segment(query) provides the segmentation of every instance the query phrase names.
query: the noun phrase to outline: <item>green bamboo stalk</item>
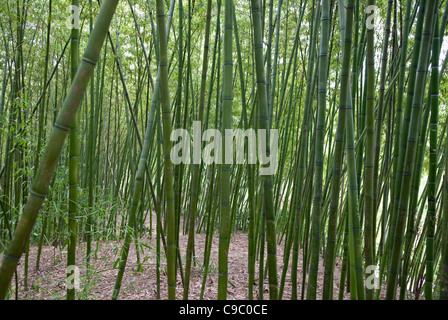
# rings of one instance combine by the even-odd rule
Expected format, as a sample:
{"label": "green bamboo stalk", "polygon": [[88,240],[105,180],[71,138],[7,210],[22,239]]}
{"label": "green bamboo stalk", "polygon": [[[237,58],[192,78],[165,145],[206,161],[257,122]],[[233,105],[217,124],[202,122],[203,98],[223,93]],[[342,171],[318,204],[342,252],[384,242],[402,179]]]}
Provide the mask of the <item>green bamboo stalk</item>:
{"label": "green bamboo stalk", "polygon": [[[270,126],[272,126],[272,122],[274,105],[275,91],[277,82],[278,64],[279,48],[280,30],[282,6],[283,1],[279,0],[277,9],[276,18],[276,25],[275,45],[274,52],[274,63],[272,73],[268,70],[268,90],[269,98],[268,105],[270,112]],[[268,63],[270,63],[270,60],[268,56]]]}
{"label": "green bamboo stalk", "polygon": [[432,64],[430,86],[430,97],[431,115],[429,129],[430,140],[429,161],[429,170],[427,186],[428,190],[428,211],[426,221],[428,228],[426,242],[426,267],[425,290],[425,300],[433,300],[433,284],[435,263],[434,240],[436,220],[436,195],[437,191],[436,184],[436,179],[438,162],[437,160],[438,154],[437,149],[439,98],[439,59],[440,53],[439,18],[436,10],[435,17],[435,24],[433,41],[432,46]]}
{"label": "green bamboo stalk", "polygon": [[[93,207],[94,195],[93,196],[94,188],[94,167],[95,137],[96,131],[95,118],[95,114],[94,110],[99,109],[95,107],[95,95],[97,92],[94,87],[95,75],[96,74],[92,73],[92,78],[90,81],[90,86],[89,90],[90,96],[90,112],[89,135],[89,140],[88,161],[89,165],[88,170],[88,203],[89,213],[87,217],[86,226],[86,267],[88,274],[90,267],[90,261],[92,249],[93,218],[91,212],[93,211]],[[89,32],[92,33],[93,23],[92,0],[89,0],[89,7],[90,11],[89,18]]]}
{"label": "green bamboo stalk", "polygon": [[174,193],[173,184],[173,166],[170,155],[172,144],[170,137],[172,129],[168,81],[167,36],[167,29],[165,26],[165,15],[164,4],[162,0],[157,0],[157,13],[158,31],[159,53],[160,85],[163,131],[163,140],[164,168],[165,194],[167,221],[167,264],[168,286],[168,299],[175,300],[176,286],[175,280],[176,276],[175,262],[176,256],[175,231]]}
{"label": "green bamboo stalk", "polygon": [[[400,54],[398,88],[397,98],[396,123],[394,131],[395,138],[394,143],[393,165],[391,180],[391,209],[389,215],[390,230],[394,230],[396,225],[396,212],[398,209],[399,196],[402,179],[404,152],[406,148],[406,141],[407,135],[399,133],[408,131],[412,100],[416,75],[415,71],[417,63],[421,42],[421,32],[423,27],[424,7],[424,0],[422,6],[422,10],[419,10],[419,15],[417,23],[415,35],[414,52],[410,68],[407,94],[409,98],[406,99],[406,104],[403,116],[402,108],[405,88],[405,72],[407,57],[407,52],[409,29],[411,24],[410,20],[411,10],[411,1],[408,0],[405,16],[405,22],[402,34],[402,46]],[[384,252],[380,267],[380,283],[382,280],[383,274],[386,264],[389,260],[389,256],[393,232],[389,232],[389,235],[386,240],[383,248],[378,249]],[[380,290],[377,290],[376,296],[379,298]]]}
{"label": "green bamboo stalk", "polygon": [[[299,243],[300,213],[300,202],[298,198],[301,193],[299,190],[302,186],[300,176],[303,175],[303,171],[296,165],[291,168],[293,173],[292,176],[296,178],[291,180],[292,188],[292,193],[290,205],[290,212],[287,223],[289,224],[287,231],[287,240],[285,241],[284,258],[284,266],[282,272],[280,283],[279,299],[282,299],[283,293],[290,256],[291,247],[293,247],[293,255],[291,263],[291,276],[293,284],[293,290],[292,298],[296,300],[297,283],[298,247]],[[279,107],[283,106],[283,101],[286,89],[286,84],[291,68],[296,71],[298,60],[297,48],[298,46],[298,37],[303,16],[301,13],[299,22],[296,31],[296,35],[292,49],[290,61],[288,66],[288,70],[283,80],[280,100],[278,103]],[[291,118],[291,124],[296,115],[290,117],[291,110],[295,113],[295,103],[291,97],[288,109],[288,118]],[[296,163],[300,161],[300,156],[290,160]],[[280,166],[284,161],[284,156],[280,155]],[[293,86],[296,79],[296,75],[294,72],[292,88]],[[284,131],[288,132],[290,130],[286,125]],[[280,172],[276,177],[278,177],[279,182],[281,178]],[[280,198],[277,192],[276,200]],[[300,141],[296,148],[300,148]],[[294,90],[290,90],[291,95],[293,94]],[[299,101],[297,105],[301,105],[301,101]],[[279,201],[275,202],[277,207]],[[284,210],[287,210],[286,204]],[[285,214],[281,214],[280,216],[285,216]],[[294,153],[290,156],[294,157]],[[301,95],[301,90],[298,94]],[[280,184],[278,181],[276,185]]]}
{"label": "green bamboo stalk", "polygon": [[[209,182],[207,191],[210,195],[208,199],[204,196],[204,207],[203,212],[209,213],[206,216],[207,220],[206,243],[204,250],[204,275],[202,281],[200,300],[203,299],[206,281],[208,275],[209,263],[213,233],[214,233],[216,216],[211,214],[216,211],[213,207],[218,200],[219,196],[217,184],[215,182],[215,178],[218,179],[219,171],[215,173],[215,163],[212,163],[212,165],[208,167],[209,177]],[[210,113],[210,108],[213,90],[213,86],[215,79],[215,73],[217,70],[217,96],[220,85],[220,68],[216,68],[216,65],[220,65],[221,55],[221,44],[220,37],[221,31],[220,27],[221,7],[221,1],[218,0],[217,5],[215,36],[211,72],[209,87],[207,106],[207,112],[204,127],[205,130],[208,126],[208,120]],[[215,112],[215,127],[218,127],[219,112]],[[217,103],[216,110],[219,110],[220,101],[217,97]],[[216,58],[218,52],[218,60]]]}
{"label": "green bamboo stalk", "polygon": [[102,4],[95,26],[90,37],[84,54],[70,89],[56,120],[40,163],[31,187],[30,195],[23,210],[23,213],[17,226],[12,240],[9,244],[3,256],[0,271],[0,299],[4,299],[7,293],[12,276],[18,263],[35,222],[40,208],[47,193],[50,181],[67,134],[77,110],[83,97],[88,82],[90,78],[99,55],[112,18],[116,8],[118,1],[114,0],[105,0]]}
{"label": "green bamboo stalk", "polygon": [[[297,158],[295,185],[294,204],[295,217],[294,227],[293,252],[291,271],[291,277],[293,282],[292,299],[297,299],[297,290],[296,286],[297,280],[297,272],[299,245],[299,241],[302,226],[306,227],[304,238],[307,238],[309,213],[306,209],[306,201],[307,197],[302,194],[308,194],[308,190],[306,189],[306,185],[303,181],[305,176],[308,177],[306,165],[307,153],[307,143],[311,129],[311,118],[312,92],[314,92],[313,74],[315,63],[315,55],[317,36],[317,28],[313,26],[312,20],[317,27],[319,19],[314,6],[313,13],[310,23],[312,36],[310,39],[308,62],[306,73],[306,83],[305,106],[300,130],[299,143],[297,147],[299,151]],[[303,262],[304,270],[306,270],[307,254],[303,254],[304,264]],[[303,272],[302,297],[304,293],[304,285],[306,272]],[[305,253],[307,251],[307,245],[303,245]],[[297,29],[296,38],[299,33],[299,29]],[[301,27],[299,22],[298,28]],[[295,41],[295,46],[298,44]]]}
{"label": "green bamboo stalk", "polygon": [[[40,105],[39,116],[39,122],[38,140],[34,165],[34,171],[33,173],[35,177],[39,164],[39,157],[41,153],[44,127],[45,112],[46,106],[47,88],[45,85],[47,81],[47,75],[49,59],[50,34],[51,26],[52,0],[49,3],[49,12],[47,28],[46,49],[45,59],[44,80],[44,89],[42,95],[42,99],[43,103]],[[38,252],[36,262],[36,270],[39,270],[42,245],[40,244],[38,248]]]}
{"label": "green bamboo stalk", "polygon": [[[259,4],[257,0],[251,0],[251,6],[253,19],[254,39],[254,46],[256,66],[256,73],[258,108],[258,117],[259,129],[265,130],[267,143],[265,153],[268,157],[270,154],[270,121],[269,116],[265,74],[263,56],[263,47],[261,21],[261,12]],[[263,175],[263,212],[265,213],[268,260],[269,284],[269,294],[271,300],[276,300],[278,296],[277,264],[276,251],[275,216],[273,198],[273,175]]]}
{"label": "green bamboo stalk", "polygon": [[[255,205],[255,201],[254,176],[253,178],[254,170],[253,165],[247,163],[247,178],[248,200],[249,213],[248,222],[248,275],[249,273],[248,282],[248,294],[249,300],[253,300],[253,288],[255,280]],[[236,18],[235,10],[233,11],[235,43],[237,48],[238,66],[240,80],[243,126],[245,129],[249,128],[249,123],[247,117],[247,112],[246,89],[244,79],[243,63],[242,59],[241,46],[238,29],[237,17]],[[245,155],[248,156],[248,147],[245,150]]]}
{"label": "green bamboo stalk", "polygon": [[[177,47],[178,64],[177,85],[175,98],[173,104],[174,104],[173,125],[176,129],[181,127],[182,105],[184,103],[186,109],[189,101],[189,84],[191,76],[190,59],[191,47],[188,34],[189,35],[191,31],[191,1],[189,1],[188,9],[189,13],[188,20],[188,28],[185,52],[183,52],[183,7],[181,4],[182,12],[182,16],[179,16],[179,24],[178,28],[179,32]],[[174,170],[173,176],[174,192],[175,227],[176,256],[180,256],[179,241],[181,208],[182,188],[182,180],[183,162],[173,166]],[[185,54],[186,60],[185,92],[184,96],[182,95],[184,76],[184,61],[183,57]],[[185,216],[184,223],[190,219]],[[177,261],[176,259],[175,268],[177,271]],[[185,118],[187,115],[185,111]],[[181,282],[185,285],[184,281]],[[184,98],[185,102],[182,101]]]}
{"label": "green bamboo stalk", "polygon": [[415,156],[419,122],[421,115],[422,104],[427,72],[426,67],[428,64],[431,37],[433,33],[434,18],[435,9],[437,1],[429,0],[426,7],[424,28],[422,35],[422,43],[418,63],[414,94],[412,98],[412,108],[406,149],[403,168],[403,175],[398,207],[397,218],[397,222],[395,230],[390,230],[395,233],[391,255],[391,263],[389,268],[388,275],[386,299],[394,299],[396,292],[396,284],[399,266],[401,260],[403,235],[405,227],[404,223],[407,211],[411,182],[415,160]]}
{"label": "green bamboo stalk", "polygon": [[[70,149],[69,168],[69,203],[68,207],[69,219],[69,237],[67,253],[67,267],[74,266],[76,263],[77,224],[76,217],[78,213],[78,190],[79,154],[80,150],[78,134],[79,120],[79,112],[76,112],[69,134]],[[74,80],[78,67],[79,61],[79,30],[74,27],[71,31],[71,81]],[[74,287],[67,286],[67,300],[74,300],[76,291]],[[78,0],[72,0],[72,6],[78,6],[79,4]],[[71,276],[68,272],[66,276]]]}
{"label": "green bamboo stalk", "polygon": [[[326,299],[330,299],[333,295],[333,290],[334,260],[337,247],[335,246],[336,236],[336,228],[337,216],[339,205],[339,200],[341,189],[341,179],[343,175],[342,169],[343,157],[344,132],[345,120],[345,110],[341,101],[339,99],[338,117],[333,154],[332,165],[332,182],[331,197],[328,216],[327,247],[327,251],[325,257],[325,268],[324,289],[325,293],[323,295]],[[342,52],[345,52],[345,48],[344,44],[346,24],[345,12],[342,8],[344,7],[343,0],[338,0],[341,39]],[[348,245],[348,237],[344,237],[344,241],[347,241],[347,247]],[[343,278],[341,278],[341,286],[342,284]]]}
{"label": "green bamboo stalk", "polygon": [[441,228],[442,230],[442,242],[441,254],[440,279],[440,300],[448,300],[448,153],[446,152],[448,149],[448,138],[445,146],[444,165],[445,173],[443,177],[443,181],[442,185],[443,191],[442,224]]}
{"label": "green bamboo stalk", "polygon": [[[349,199],[348,211],[349,239],[349,254],[350,270],[351,298],[354,299],[364,300],[363,274],[361,265],[360,236],[360,230],[358,212],[358,189],[355,162],[354,145],[353,116],[352,105],[349,82],[350,58],[350,54],[352,47],[352,39],[354,0],[349,0],[346,7],[345,26],[345,32],[343,42],[343,51],[341,75],[341,86],[339,102],[339,117],[345,117],[346,139],[347,167],[349,187],[348,193]],[[338,117],[338,130],[340,120]]]}
{"label": "green bamboo stalk", "polygon": [[[223,142],[221,156],[222,164],[220,165],[221,177],[221,210],[219,230],[219,264],[218,269],[219,273],[218,282],[218,300],[227,300],[228,267],[228,253],[230,241],[231,226],[230,225],[230,212],[231,166],[225,161],[226,155],[226,144]],[[225,0],[224,23],[224,34],[223,75],[222,104],[222,118],[221,129],[223,133],[228,129],[232,129],[232,116],[233,84],[232,85],[233,76],[233,0]]]}
{"label": "green bamboo stalk", "polygon": [[322,204],[322,185],[323,175],[324,157],[325,123],[327,84],[328,52],[330,26],[329,22],[330,18],[330,3],[326,0],[322,2],[321,25],[321,33],[318,66],[318,102],[317,119],[314,146],[315,151],[314,160],[314,174],[313,207],[312,218],[311,247],[311,261],[309,281],[307,295],[307,299],[316,300],[317,270],[318,269],[321,231],[320,225]]}
{"label": "green bamboo stalk", "polygon": [[[366,73],[366,134],[365,157],[365,175],[364,179],[365,199],[365,223],[364,228],[365,236],[364,241],[365,263],[366,268],[374,263],[374,238],[375,230],[374,226],[375,208],[374,170],[375,142],[374,113],[375,103],[375,71],[374,48],[374,26],[367,29]],[[373,296],[373,288],[366,288],[366,299],[371,300]],[[376,0],[370,0],[368,6],[375,5]]]}
{"label": "green bamboo stalk", "polygon": [[[381,145],[381,138],[384,110],[385,88],[386,69],[388,60],[388,45],[390,33],[391,14],[393,2],[393,0],[389,0],[388,2],[384,34],[382,54],[379,88],[376,124],[375,141],[374,168],[373,169],[374,207],[372,213],[373,216],[371,220],[373,230],[375,230],[376,217],[376,213],[379,201],[379,186],[378,174],[379,168],[379,161]],[[371,242],[374,250],[375,243]]]}
{"label": "green bamboo stalk", "polygon": [[[201,179],[200,174],[201,172],[199,164],[193,164],[191,195],[190,206],[190,226],[188,235],[187,252],[187,258],[185,268],[184,297],[186,301],[188,298],[189,286],[190,278],[191,262],[194,244],[194,230],[196,223],[196,218],[197,204],[199,192],[199,182]],[[212,5],[211,0],[207,0],[207,7],[205,33],[204,45],[202,61],[202,65],[201,82],[199,104],[198,120],[202,125],[204,111],[206,83],[207,78],[210,31]],[[179,29],[179,38],[181,33]],[[181,23],[181,19],[179,19],[179,23]],[[178,71],[182,73],[182,70]]]}
{"label": "green bamboo stalk", "polygon": [[[122,249],[119,267],[112,298],[113,300],[117,299],[120,290],[122,279],[126,265],[129,248],[131,240],[136,236],[135,230],[136,226],[136,212],[142,192],[144,176],[148,158],[154,121],[156,104],[152,104],[143,144],[135,176],[134,188],[129,211],[128,214],[128,229],[126,233],[124,244]],[[156,81],[156,89],[158,83]],[[156,92],[153,96],[157,96]]]}

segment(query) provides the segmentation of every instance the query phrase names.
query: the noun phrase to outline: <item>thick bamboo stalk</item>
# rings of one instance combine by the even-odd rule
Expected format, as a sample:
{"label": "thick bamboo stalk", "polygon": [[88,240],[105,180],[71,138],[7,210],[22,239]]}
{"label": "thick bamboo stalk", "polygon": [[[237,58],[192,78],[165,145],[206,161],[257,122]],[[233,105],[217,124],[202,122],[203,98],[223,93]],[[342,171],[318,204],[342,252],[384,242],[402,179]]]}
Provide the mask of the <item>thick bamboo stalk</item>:
{"label": "thick bamboo stalk", "polygon": [[[266,156],[270,156],[270,123],[268,105],[268,100],[266,88],[266,84],[263,56],[263,47],[261,21],[261,12],[259,4],[257,0],[251,0],[251,6],[253,18],[254,38],[254,44],[256,67],[256,73],[258,108],[258,119],[259,129],[266,131],[266,148],[265,152]],[[269,286],[269,295],[271,300],[276,300],[278,296],[277,262],[276,255],[275,215],[273,197],[273,175],[265,175],[262,177],[263,183],[263,211],[265,214],[268,260]],[[276,164],[270,164],[271,166]]]}
{"label": "thick bamboo stalk", "polygon": [[[69,134],[70,151],[69,168],[69,203],[68,207],[69,217],[69,237],[67,257],[67,267],[74,266],[76,262],[77,223],[76,219],[78,206],[78,184],[79,152],[80,152],[78,135],[79,119],[79,112],[76,112]],[[79,61],[79,30],[74,27],[71,31],[71,80],[74,81],[78,67]],[[74,286],[67,286],[67,300],[75,300],[75,290]],[[72,6],[78,6],[78,0],[72,0]],[[66,274],[70,277],[70,273],[75,271],[68,269],[71,272]]]}
{"label": "thick bamboo stalk", "polygon": [[428,190],[428,205],[427,222],[428,228],[426,242],[426,267],[425,290],[425,300],[433,300],[433,284],[435,264],[435,243],[436,211],[437,192],[436,179],[438,163],[437,158],[438,157],[437,146],[439,99],[439,58],[440,54],[439,19],[437,11],[438,6],[436,6],[434,34],[432,45],[432,62],[430,86],[429,92],[430,96],[429,100],[431,109],[431,114],[429,130],[430,139],[429,162],[429,170],[427,186]]}
{"label": "thick bamboo stalk", "polygon": [[165,15],[164,4],[162,0],[157,0],[157,14],[158,30],[159,52],[160,85],[162,118],[163,128],[163,143],[164,165],[165,196],[167,220],[167,264],[168,286],[168,298],[174,301],[176,290],[176,281],[175,283],[176,273],[175,263],[176,255],[175,232],[174,192],[173,185],[173,164],[171,160],[170,155],[172,144],[170,137],[172,129],[169,91],[168,82],[168,68],[167,45],[167,30],[165,26]]}
{"label": "thick bamboo stalk", "polygon": [[[375,71],[374,48],[374,27],[367,28],[367,35],[366,82],[366,133],[365,156],[365,178],[364,182],[365,196],[365,223],[364,230],[365,234],[364,241],[365,263],[366,268],[374,263],[374,238],[375,230],[374,226],[375,208],[374,170],[373,172],[375,149],[374,150],[375,142],[374,113],[375,103]],[[372,298],[373,288],[366,288],[366,297],[369,301]],[[375,5],[375,0],[370,0],[368,5]]]}
{"label": "thick bamboo stalk", "polygon": [[[230,217],[231,207],[230,201],[231,181],[231,165],[226,163],[227,153],[231,151],[226,149],[226,143],[222,143],[222,149],[221,158],[222,164],[220,165],[221,177],[221,209],[219,231],[219,264],[218,269],[219,273],[218,282],[218,300],[227,300],[228,264],[228,254],[231,232]],[[224,45],[223,62],[223,78],[222,101],[222,118],[221,127],[222,135],[225,136],[225,130],[233,128],[232,119],[233,85],[233,0],[225,0],[224,23],[224,37],[223,41]]]}
{"label": "thick bamboo stalk", "polygon": [[[314,163],[314,181],[312,223],[311,243],[312,249],[311,265],[310,270],[314,273],[310,274],[308,292],[307,299],[316,299],[316,293],[317,273],[319,258],[321,230],[320,225],[322,206],[322,188],[323,176],[324,156],[325,122],[326,105],[327,81],[328,55],[329,38],[330,26],[329,22],[330,18],[330,5],[329,1],[322,1],[321,26],[321,34],[319,51],[318,56],[318,100],[317,121],[315,131],[314,150],[315,148]],[[314,287],[310,286],[312,282]]]}
{"label": "thick bamboo stalk", "polygon": [[56,120],[40,163],[32,184],[30,194],[26,204],[21,218],[16,228],[13,238],[3,256],[2,263],[0,269],[0,299],[4,299],[6,295],[12,276],[22,254],[25,245],[28,240],[40,209],[47,193],[51,178],[54,171],[67,134],[84,94],[89,80],[92,74],[97,61],[112,18],[116,8],[118,1],[114,0],[105,0],[102,5],[99,13],[96,22],[77,72],[70,89]]}

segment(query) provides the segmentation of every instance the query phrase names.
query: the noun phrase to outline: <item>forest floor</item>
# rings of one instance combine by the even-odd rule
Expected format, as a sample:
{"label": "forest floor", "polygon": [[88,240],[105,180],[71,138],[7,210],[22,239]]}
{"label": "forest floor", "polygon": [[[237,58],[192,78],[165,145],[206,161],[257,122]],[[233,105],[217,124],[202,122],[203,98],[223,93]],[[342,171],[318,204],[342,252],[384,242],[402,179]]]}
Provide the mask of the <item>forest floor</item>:
{"label": "forest floor", "polygon": [[[28,291],[24,286],[24,254],[18,267],[18,299],[65,299],[66,291],[65,285],[67,252],[65,248],[50,246],[43,246],[41,255],[39,271],[36,267],[37,246],[31,246],[29,254]],[[93,246],[94,252],[91,257],[90,276],[88,281],[86,277],[85,257],[86,247],[85,242],[78,244],[77,253],[77,264],[80,276],[80,289],[77,293],[77,299],[92,300],[107,300],[111,299],[112,294],[118,269],[117,262],[119,258],[122,242],[110,241],[100,241]],[[119,296],[123,300],[157,300],[155,237],[151,239],[147,236],[138,240],[144,244],[140,253],[140,259],[143,271],[137,271],[137,257],[135,245],[131,246]],[[229,249],[228,272],[228,300],[248,300],[248,238],[247,233],[237,233],[232,236]],[[205,234],[195,234],[195,248],[196,264],[192,266],[189,299],[199,300],[204,272],[202,267],[205,242]],[[218,237],[215,231],[212,245],[209,270],[204,293],[204,300],[213,300],[217,298],[218,271]],[[167,299],[167,280],[165,272],[166,262],[162,257],[161,262],[160,299]],[[334,286],[334,299],[338,299],[339,285],[342,263],[341,259],[336,259],[335,263]],[[324,270],[322,258],[319,263],[317,299],[321,299]],[[279,243],[277,251],[277,256],[279,283],[283,266],[283,251],[284,243]],[[287,300],[291,298],[291,279],[289,266],[286,278],[283,299]],[[183,266],[185,262],[187,235],[180,235],[179,243]],[[298,291],[299,299],[301,294],[302,270],[302,252],[300,252],[297,276],[299,280]],[[255,273],[254,298],[259,300],[258,265],[257,261]],[[177,279],[176,299],[182,299],[183,290],[180,274]],[[268,280],[264,279],[264,299],[269,299],[268,286]],[[350,294],[345,292],[344,299],[350,299]],[[12,288],[15,288],[15,278],[13,277]],[[13,292],[10,299],[14,298]]]}

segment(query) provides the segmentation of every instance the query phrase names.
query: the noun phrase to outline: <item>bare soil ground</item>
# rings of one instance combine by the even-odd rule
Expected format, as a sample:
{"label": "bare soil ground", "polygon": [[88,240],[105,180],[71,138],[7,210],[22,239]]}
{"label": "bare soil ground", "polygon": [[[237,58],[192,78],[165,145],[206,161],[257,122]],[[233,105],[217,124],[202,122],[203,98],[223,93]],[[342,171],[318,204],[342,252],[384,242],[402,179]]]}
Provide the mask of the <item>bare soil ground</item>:
{"label": "bare soil ground", "polygon": [[[59,247],[47,246],[43,247],[41,257],[39,270],[36,270],[37,246],[30,247],[29,261],[28,290],[25,290],[23,278],[24,270],[24,257],[23,255],[18,268],[18,299],[65,299],[66,290],[65,285],[67,252]],[[119,257],[122,243],[109,241],[96,243],[94,247],[95,252],[91,258],[91,267],[90,278],[86,278],[85,255],[85,243],[78,244],[77,253],[77,264],[80,272],[80,289],[77,293],[77,299],[94,299],[107,300],[111,298],[118,270],[116,262]],[[136,300],[153,300],[157,298],[155,239],[144,238],[138,240],[151,248],[143,246],[140,252],[140,259],[143,268],[142,272],[137,270],[137,257],[134,244],[130,249],[125,273],[123,279],[119,299]],[[232,236],[229,251],[229,263],[228,267],[229,275],[228,300],[243,300],[248,299],[248,244],[247,233],[236,233]],[[192,268],[189,299],[194,300],[199,300],[204,272],[202,267],[205,242],[205,234],[195,234],[195,255],[197,262]],[[204,299],[213,300],[217,298],[218,237],[215,233],[212,246],[209,271],[205,288]],[[161,269],[160,299],[167,299],[167,279],[164,271],[167,262],[161,258]],[[337,299],[342,262],[338,259],[335,263],[334,288],[334,299]],[[323,259],[319,265],[317,298],[321,300],[323,279]],[[278,245],[277,256],[279,280],[283,266],[283,243]],[[291,299],[291,285],[290,270],[286,277],[283,299]],[[180,250],[183,262],[185,262],[187,235],[180,235]],[[298,271],[298,292],[300,298],[302,277],[302,257],[300,252]],[[180,274],[177,278],[177,298],[182,299],[183,290]],[[258,284],[258,261],[256,267],[256,283],[254,287],[254,298],[259,299]],[[267,278],[264,282],[264,298],[269,299]],[[349,293],[345,293],[344,299],[349,299]],[[15,288],[14,277],[12,287]]]}

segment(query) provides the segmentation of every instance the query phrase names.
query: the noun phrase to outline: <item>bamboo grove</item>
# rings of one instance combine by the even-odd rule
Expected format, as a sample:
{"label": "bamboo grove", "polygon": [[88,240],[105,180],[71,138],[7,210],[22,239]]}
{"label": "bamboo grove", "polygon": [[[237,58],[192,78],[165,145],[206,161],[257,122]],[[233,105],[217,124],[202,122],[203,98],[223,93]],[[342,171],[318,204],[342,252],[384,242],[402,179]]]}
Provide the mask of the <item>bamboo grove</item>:
{"label": "bamboo grove", "polygon": [[[124,273],[129,272],[129,252],[135,248],[140,271],[145,254],[154,255],[158,299],[229,299],[229,258],[233,254],[231,245],[234,234],[243,233],[247,239],[247,263],[245,291],[247,299],[345,299],[366,300],[387,299],[448,299],[448,119],[446,89],[448,2],[443,0],[215,0],[104,0],[100,1],[8,0],[1,3],[0,184],[0,299],[19,299],[32,285],[27,276],[32,269],[39,270],[44,246],[66,250],[66,267],[73,266],[80,257],[88,270],[87,280],[93,276],[97,244],[116,240],[120,247],[110,299],[121,299]],[[198,131],[236,129],[262,129],[268,142],[278,138],[278,152],[268,143],[258,156],[277,160],[275,174],[260,174],[265,165],[250,163],[249,135],[243,147],[244,163],[182,161],[175,164],[171,155],[178,140],[171,138],[175,128],[190,131],[199,122]],[[192,139],[191,144],[202,150],[212,150],[214,159],[231,157],[236,145]],[[191,282],[200,263],[201,296],[191,296]],[[212,272],[217,272],[217,296],[207,297],[205,290]],[[196,255],[198,234],[205,234],[203,255]],[[211,248],[218,249],[217,271],[212,271]],[[79,299],[77,291],[67,285],[66,299]],[[156,241],[155,247],[145,253],[147,237]],[[180,245],[180,235],[186,235],[185,251]],[[183,159],[193,160],[196,154],[183,154]]]}

